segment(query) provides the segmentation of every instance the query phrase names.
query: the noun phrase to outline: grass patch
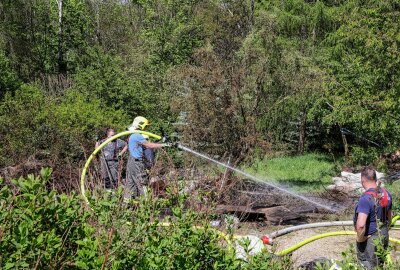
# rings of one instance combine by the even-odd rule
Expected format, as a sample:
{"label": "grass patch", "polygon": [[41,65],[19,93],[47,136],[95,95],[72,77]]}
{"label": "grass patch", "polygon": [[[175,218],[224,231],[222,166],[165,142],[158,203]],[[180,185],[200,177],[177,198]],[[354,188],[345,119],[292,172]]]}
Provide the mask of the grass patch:
{"label": "grass patch", "polygon": [[245,170],[250,173],[266,179],[272,179],[301,191],[308,191],[313,190],[318,191],[322,189],[324,185],[332,183],[331,178],[336,172],[336,166],[333,160],[327,156],[321,154],[312,153],[300,156],[268,158],[256,161]]}

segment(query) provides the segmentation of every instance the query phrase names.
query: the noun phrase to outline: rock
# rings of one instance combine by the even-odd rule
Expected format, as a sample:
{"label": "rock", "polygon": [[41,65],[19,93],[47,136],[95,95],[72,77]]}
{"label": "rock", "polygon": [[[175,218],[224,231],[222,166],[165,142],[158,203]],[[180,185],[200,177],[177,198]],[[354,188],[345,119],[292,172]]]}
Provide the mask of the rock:
{"label": "rock", "polygon": [[350,182],[360,182],[361,180],[361,173],[357,173],[355,174],[348,172],[341,172],[341,176],[343,180]]}
{"label": "rock", "polygon": [[222,222],[220,221],[222,220],[212,220],[211,222],[210,220],[210,225],[213,227],[217,228],[220,227]]}
{"label": "rock", "polygon": [[[360,182],[361,180],[361,173],[353,173],[342,171],[341,173],[341,177],[344,178],[345,178],[350,182]],[[376,171],[376,175],[378,180],[384,179],[385,178],[385,174],[380,172]]]}
{"label": "rock", "polygon": [[385,178],[385,174],[380,172],[376,171],[376,175],[378,180],[381,180]]}
{"label": "rock", "polygon": [[338,184],[344,183],[343,178],[341,177],[332,177],[332,180],[335,185]]}
{"label": "rock", "polygon": [[322,257],[314,260],[313,261],[302,264],[299,268],[303,270],[311,270],[324,269],[326,268],[324,267],[321,268],[321,266],[326,266],[329,267],[325,269],[340,270],[343,269],[332,260],[327,259],[327,258]]}
{"label": "rock", "polygon": [[[363,193],[363,188],[361,182],[361,173],[352,173],[344,171],[342,171],[340,177],[332,177],[333,185],[328,185],[327,189],[333,191],[337,191],[345,193],[351,196],[357,196]],[[384,174],[380,172],[376,172],[378,180],[382,180],[385,176]],[[380,185],[383,186],[383,183]]]}

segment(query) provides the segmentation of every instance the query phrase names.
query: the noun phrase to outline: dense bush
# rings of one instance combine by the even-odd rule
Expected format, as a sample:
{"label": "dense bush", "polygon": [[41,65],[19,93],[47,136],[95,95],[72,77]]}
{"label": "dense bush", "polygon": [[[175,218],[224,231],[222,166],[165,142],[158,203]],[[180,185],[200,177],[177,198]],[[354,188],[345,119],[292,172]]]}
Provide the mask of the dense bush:
{"label": "dense bush", "polygon": [[14,269],[31,268],[45,266],[50,269],[61,267],[65,264],[71,263],[78,248],[77,240],[83,238],[87,232],[87,226],[85,225],[89,217],[81,206],[80,202],[76,195],[68,196],[64,194],[59,195],[54,191],[50,191],[46,190],[45,185],[50,176],[50,170],[42,170],[42,176],[36,178],[32,175],[25,179],[12,180],[12,186],[6,185],[0,190],[1,204],[0,219],[1,227],[0,248],[1,252],[0,259],[0,265],[6,269]]}
{"label": "dense bush", "polygon": [[61,98],[47,96],[37,85],[24,85],[13,94],[7,93],[0,105],[0,138],[2,142],[0,146],[0,167],[17,164],[33,156],[48,162],[52,161],[53,165],[62,164],[68,161],[80,160],[84,156],[86,148],[92,148],[97,130],[102,127],[113,127],[123,129],[129,121],[123,112],[114,110],[111,108],[102,106],[100,100],[93,97],[89,99],[84,95],[75,90],[70,90]]}
{"label": "dense bush", "polygon": [[[141,200],[138,208],[130,207],[120,202],[121,189],[115,195],[107,194],[91,198],[91,209],[75,194],[68,195],[60,194],[46,188],[46,183],[50,178],[50,170],[44,169],[39,177],[30,176],[16,180],[6,185],[1,179],[0,202],[0,266],[4,269],[126,269],[255,269],[290,269],[290,261],[274,259],[266,253],[253,258],[247,263],[236,258],[233,249],[228,248],[214,230],[210,228],[205,217],[189,210],[183,212],[184,195],[171,195],[166,199]],[[170,207],[174,215],[164,219],[162,223],[169,222],[168,226],[162,225],[159,220],[160,211],[166,207]]]}

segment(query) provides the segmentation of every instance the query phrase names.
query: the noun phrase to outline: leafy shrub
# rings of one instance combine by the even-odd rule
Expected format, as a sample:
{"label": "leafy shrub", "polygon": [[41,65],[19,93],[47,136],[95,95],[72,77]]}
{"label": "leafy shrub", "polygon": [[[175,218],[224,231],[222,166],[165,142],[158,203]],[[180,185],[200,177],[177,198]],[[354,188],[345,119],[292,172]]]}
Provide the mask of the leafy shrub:
{"label": "leafy shrub", "polygon": [[[46,188],[46,183],[50,178],[51,170],[43,169],[40,177],[28,176],[6,184],[1,179],[0,202],[0,267],[7,269],[52,269],[56,268],[67,269],[254,269],[257,265],[263,269],[290,269],[290,262],[286,259],[282,261],[274,259],[268,254],[261,254],[252,258],[246,263],[236,258],[233,249],[227,248],[214,230],[210,228],[205,216],[183,208],[185,197],[179,194],[171,195],[165,199],[142,198],[137,208],[121,203],[122,189],[113,194],[106,193],[91,197],[92,210],[75,194],[65,195]],[[159,213],[166,207],[171,208],[173,215],[163,220],[164,224],[160,224]]]}
{"label": "leafy shrub", "polygon": [[0,211],[1,236],[0,241],[0,265],[6,269],[12,269],[33,268],[36,266],[45,266],[49,268],[58,268],[73,258],[77,245],[75,242],[85,236],[85,232],[79,224],[85,224],[88,216],[83,210],[77,196],[73,194],[69,196],[63,194],[59,195],[54,191],[47,191],[45,184],[50,178],[51,170],[46,169],[41,171],[41,177],[36,178],[31,175],[24,179],[12,180],[12,187],[6,185],[0,191],[1,202]]}
{"label": "leafy shrub", "polygon": [[40,160],[51,160],[53,165],[82,159],[86,148],[92,149],[96,132],[101,127],[109,127],[124,128],[129,122],[122,111],[116,111],[103,105],[99,100],[94,97],[90,99],[76,91],[68,90],[64,96],[58,99],[47,95],[36,85],[23,85],[12,95],[8,93],[0,104],[0,138],[2,142],[0,146],[0,167],[18,164],[33,156],[40,156]]}
{"label": "leafy shrub", "polygon": [[18,87],[20,83],[15,73],[10,66],[10,62],[7,58],[5,54],[1,49],[0,51],[0,70],[2,71],[0,74],[0,99],[2,98],[5,93],[9,91],[13,91],[18,88]]}
{"label": "leafy shrub", "polygon": [[355,146],[352,149],[351,154],[351,158],[352,162],[356,164],[367,165],[375,161],[379,158],[379,153],[378,149],[373,147],[369,147],[366,149],[361,147]]}

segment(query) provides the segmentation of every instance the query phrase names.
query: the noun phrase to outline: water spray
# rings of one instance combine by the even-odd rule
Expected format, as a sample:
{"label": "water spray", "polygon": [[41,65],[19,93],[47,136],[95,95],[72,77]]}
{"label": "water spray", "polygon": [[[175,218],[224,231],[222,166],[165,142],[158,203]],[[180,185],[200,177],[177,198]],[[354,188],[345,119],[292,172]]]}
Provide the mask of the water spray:
{"label": "water spray", "polygon": [[[336,212],[337,209],[320,203],[301,195],[282,187],[272,183],[264,181],[266,179],[260,179],[252,175],[234,167],[214,159],[206,155],[189,148],[178,143],[177,148],[189,153],[190,153],[224,167],[244,176],[256,182],[264,184],[273,188],[289,195],[290,196],[312,204],[320,208],[326,209],[331,212]],[[105,141],[91,154],[86,163],[82,171],[81,178],[81,193],[85,201],[89,204],[88,198],[86,196],[85,184],[86,178],[86,173],[89,166],[95,155],[106,145],[110,142],[120,137],[132,134],[133,133],[139,133],[144,134],[157,139],[162,137],[145,131],[137,130],[133,131],[128,131],[122,132],[113,136]]]}
{"label": "water spray", "polygon": [[224,167],[244,176],[256,182],[262,183],[282,192],[287,194],[292,197],[305,201],[314,205],[320,208],[326,209],[327,210],[331,212],[337,212],[337,208],[336,210],[332,207],[322,204],[313,200],[282,187],[272,183],[264,181],[264,179],[260,179],[255,176],[234,167],[217,160],[214,159],[206,155],[184,146],[178,143],[177,147],[182,150],[193,154],[197,156],[207,160]]}

